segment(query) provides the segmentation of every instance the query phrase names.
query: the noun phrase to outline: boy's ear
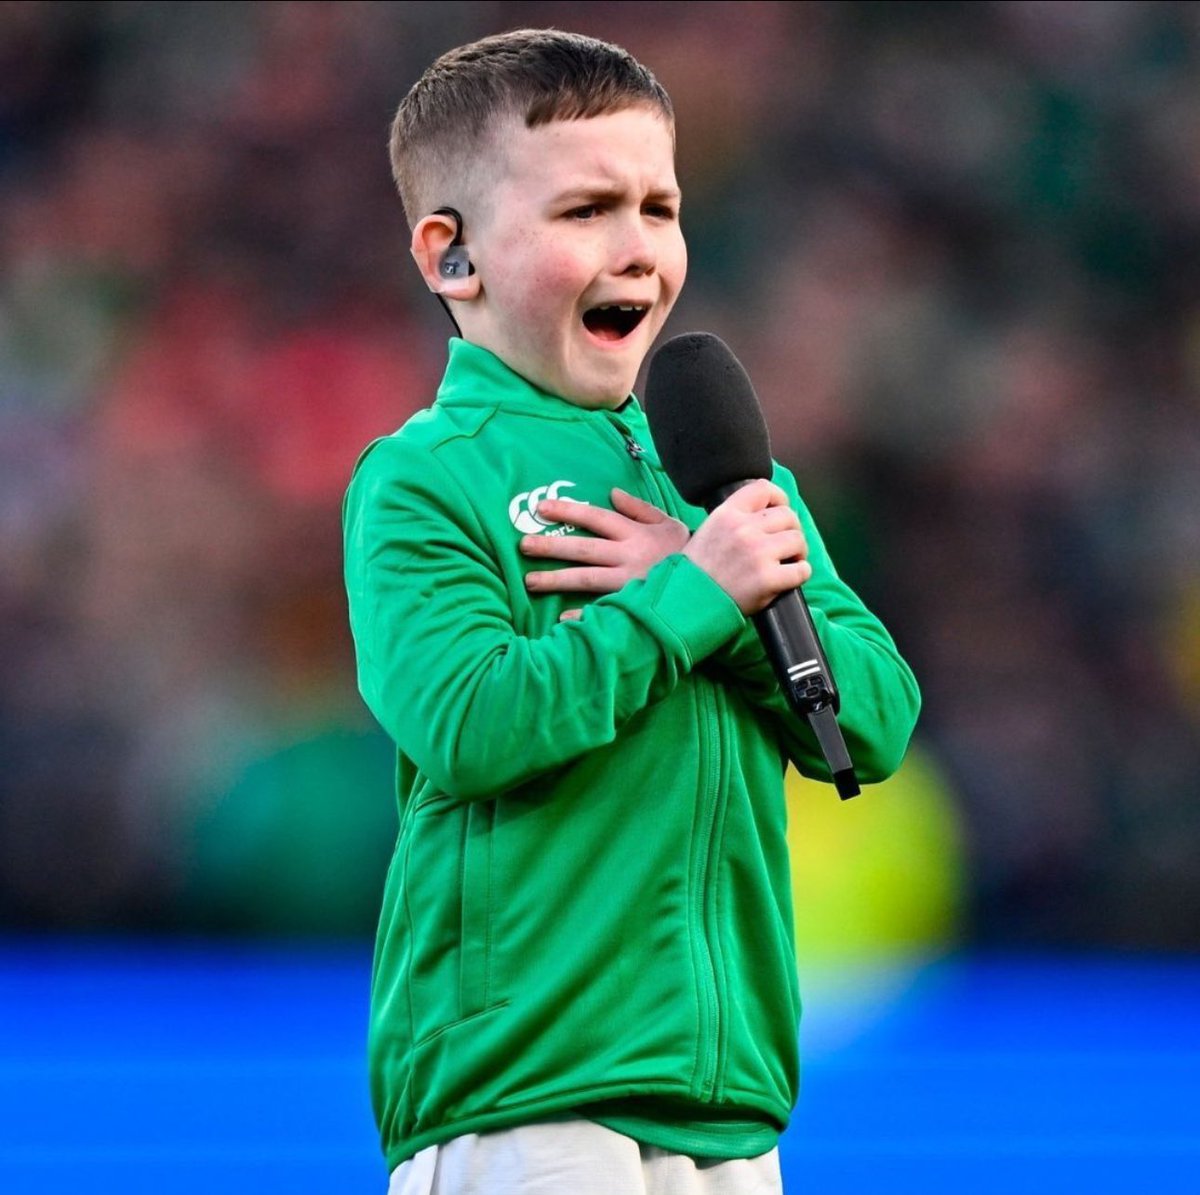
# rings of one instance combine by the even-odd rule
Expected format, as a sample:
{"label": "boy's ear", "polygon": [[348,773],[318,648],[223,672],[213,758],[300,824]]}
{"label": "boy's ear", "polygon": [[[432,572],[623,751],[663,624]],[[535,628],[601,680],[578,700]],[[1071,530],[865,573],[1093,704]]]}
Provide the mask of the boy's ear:
{"label": "boy's ear", "polygon": [[[429,289],[447,299],[470,300],[478,295],[480,287],[479,275],[472,269],[462,268],[457,272],[449,272],[443,269],[443,262],[457,237],[458,229],[453,216],[440,212],[435,212],[421,219],[412,230],[411,253]],[[455,252],[462,254],[466,247],[460,244]]]}

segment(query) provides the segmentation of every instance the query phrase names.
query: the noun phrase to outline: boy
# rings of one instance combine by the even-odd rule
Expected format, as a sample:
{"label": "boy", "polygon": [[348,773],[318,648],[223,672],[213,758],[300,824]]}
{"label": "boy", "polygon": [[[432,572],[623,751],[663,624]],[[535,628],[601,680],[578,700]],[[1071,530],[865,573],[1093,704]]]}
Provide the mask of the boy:
{"label": "boy", "polygon": [[686,275],[670,99],[650,73],[618,47],[558,31],[519,30],[452,51],[432,65],[399,107],[391,151],[420,272],[461,325],[435,405],[366,450],[345,501],[346,574],[362,694],[397,744],[400,827],[377,939],[370,1046],[373,1097],[395,1192],[565,1192],[779,1190],[776,1144],[796,1097],[798,1011],[782,780],[787,757],[808,773],[828,778],[810,732],[787,709],[747,616],[802,582],[843,698],[840,722],[861,780],[880,780],[900,763],[917,713],[917,687],[886,632],[836,576],[786,470],[743,488],[709,516],[683,503],[660,468],[631,385]]}

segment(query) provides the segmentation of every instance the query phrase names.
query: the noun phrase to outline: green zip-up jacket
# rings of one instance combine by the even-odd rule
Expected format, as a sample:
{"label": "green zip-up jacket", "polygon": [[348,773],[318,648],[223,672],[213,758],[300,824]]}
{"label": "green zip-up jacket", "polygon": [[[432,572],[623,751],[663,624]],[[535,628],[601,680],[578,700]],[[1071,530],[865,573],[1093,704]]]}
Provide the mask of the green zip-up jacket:
{"label": "green zip-up jacket", "polygon": [[[782,777],[789,758],[806,774],[829,779],[816,742],[784,703],[754,630],[723,590],[682,554],[668,557],[614,595],[529,595],[524,575],[547,564],[521,556],[521,535],[580,533],[536,520],[536,502],[547,494],[608,507],[613,486],[641,496],[696,528],[704,512],[684,503],[659,465],[642,411],[633,397],[619,411],[583,409],[533,387],[486,350],[456,339],[435,405],[366,450],[356,468],[344,508],[347,586],[361,693],[398,747],[399,830],[376,943],[369,1053],[373,1100],[389,1168],[426,1146],[457,1136],[570,1115],[584,1115],[648,1143],[701,1156],[753,1156],[774,1146],[798,1094],[798,997]],[[916,683],[885,629],[837,576],[788,471],[776,468],[807,532],[813,576],[804,589],[841,695],[841,726],[860,780],[877,782],[899,766],[920,705]],[[581,619],[559,622],[563,609],[582,606]]]}

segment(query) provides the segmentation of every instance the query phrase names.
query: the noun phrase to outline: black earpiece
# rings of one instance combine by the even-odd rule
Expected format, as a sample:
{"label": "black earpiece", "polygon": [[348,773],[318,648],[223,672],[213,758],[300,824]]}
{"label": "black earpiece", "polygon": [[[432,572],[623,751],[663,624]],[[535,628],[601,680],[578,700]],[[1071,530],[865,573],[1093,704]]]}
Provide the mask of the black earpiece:
{"label": "black earpiece", "polygon": [[474,273],[474,268],[469,261],[469,256],[466,247],[460,245],[456,246],[452,245],[444,253],[439,263],[439,274],[445,278],[455,278]]}
{"label": "black earpiece", "polygon": [[475,274],[475,269],[469,258],[469,252],[462,242],[463,218],[456,209],[449,207],[440,207],[433,214],[447,215],[455,221],[455,235],[450,245],[443,254],[439,262],[439,274],[446,279],[454,279]]}

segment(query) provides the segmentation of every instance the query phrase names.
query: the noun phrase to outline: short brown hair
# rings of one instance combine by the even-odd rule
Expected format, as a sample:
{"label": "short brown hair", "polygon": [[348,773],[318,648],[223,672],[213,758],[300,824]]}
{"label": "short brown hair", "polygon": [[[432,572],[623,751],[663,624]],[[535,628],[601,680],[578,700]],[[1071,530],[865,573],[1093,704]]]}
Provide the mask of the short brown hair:
{"label": "short brown hair", "polygon": [[520,29],[484,38],[439,56],[402,100],[391,127],[390,150],[392,169],[410,227],[445,199],[432,193],[447,165],[478,152],[499,117],[518,116],[528,129],[554,121],[589,118],[641,104],[656,108],[669,123],[674,121],[670,97],[652,73],[621,47],[582,35],[551,29]]}

